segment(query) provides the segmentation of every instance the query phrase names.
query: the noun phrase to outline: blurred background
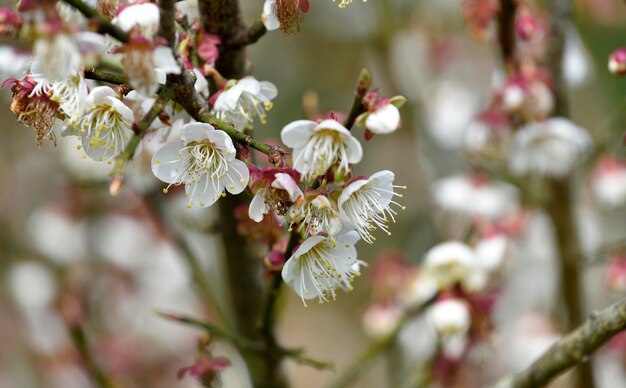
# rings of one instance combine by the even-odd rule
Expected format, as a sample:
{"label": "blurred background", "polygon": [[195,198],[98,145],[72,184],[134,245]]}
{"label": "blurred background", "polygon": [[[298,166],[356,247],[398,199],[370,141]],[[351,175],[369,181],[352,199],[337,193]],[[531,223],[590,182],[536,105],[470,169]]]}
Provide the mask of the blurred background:
{"label": "blurred background", "polygon": [[[187,209],[184,195],[161,193],[162,184],[150,173],[149,156],[140,155],[130,168],[128,183],[116,198],[108,194],[110,166],[83,159],[75,138],[59,137],[56,147],[50,142],[37,149],[30,129],[17,125],[9,109],[10,91],[2,89],[0,168],[0,387],[94,387],[74,347],[81,337],[72,324],[79,319],[96,362],[125,387],[199,387],[191,377],[177,380],[175,371],[194,362],[199,331],[158,317],[155,310],[184,312],[210,320],[215,315],[192,276],[194,265],[205,273],[208,285],[223,304],[227,298],[219,224],[215,209]],[[255,129],[257,138],[276,139],[284,125],[305,115],[303,100],[316,101],[320,112],[349,110],[357,76],[363,66],[371,70],[374,84],[387,96],[403,94],[409,101],[401,110],[403,125],[396,133],[364,142],[361,129],[354,130],[364,146],[364,161],[355,167],[358,176],[386,169],[396,172],[396,183],[407,186],[402,202],[405,206],[389,236],[379,236],[375,245],[358,244],[360,258],[371,264],[382,255],[400,251],[411,264],[418,264],[429,247],[447,239],[463,237],[463,221],[435,209],[430,186],[436,179],[469,171],[461,150],[467,126],[486,105],[499,76],[500,58],[495,42],[475,42],[466,31],[458,0],[372,0],[340,9],[329,0],[313,1],[298,34],[269,33],[247,51],[252,74],[258,79],[274,82],[279,92],[266,124]],[[497,332],[475,363],[491,379],[523,367],[559,336],[552,316],[558,301],[558,270],[547,216],[529,206],[529,221],[524,233],[511,242],[500,298],[492,315]],[[626,6],[615,0],[575,1],[575,24],[568,35],[564,62],[573,121],[595,133],[609,133],[612,153],[626,157],[621,141],[626,122],[623,116],[626,81],[606,72],[607,55],[626,42]],[[355,292],[339,294],[336,302],[305,307],[295,293],[287,289],[277,334],[285,345],[306,348],[309,356],[334,363],[340,372],[372,341],[363,328],[363,315],[372,300],[372,264],[355,283]],[[614,253],[626,247],[625,205],[607,208],[592,198],[589,179],[593,160],[580,168],[576,193],[582,241],[587,260],[584,281],[588,310],[605,307],[626,291],[607,287],[607,269]],[[417,322],[405,331],[392,355],[361,374],[355,387],[392,387],[399,363],[420,363],[434,345]],[[626,386],[624,348],[617,345],[602,351],[597,357],[601,387]],[[294,387],[322,387],[336,375],[334,371],[319,371],[287,361],[287,373]],[[242,362],[230,347],[216,344],[212,354],[228,357],[233,365],[222,375],[225,387],[246,387]],[[24,67],[8,50],[0,49],[1,79],[19,75]],[[263,1],[243,0],[246,22],[257,20]]]}

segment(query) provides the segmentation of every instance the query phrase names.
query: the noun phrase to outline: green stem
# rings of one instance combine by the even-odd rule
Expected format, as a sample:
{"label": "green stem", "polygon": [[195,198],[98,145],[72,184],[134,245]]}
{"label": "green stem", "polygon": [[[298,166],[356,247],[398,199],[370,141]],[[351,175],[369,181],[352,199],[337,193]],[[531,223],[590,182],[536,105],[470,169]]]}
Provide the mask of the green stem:
{"label": "green stem", "polygon": [[85,69],[84,74],[85,78],[108,83],[118,85],[126,83],[125,77],[123,75],[112,73],[107,72],[94,68]]}

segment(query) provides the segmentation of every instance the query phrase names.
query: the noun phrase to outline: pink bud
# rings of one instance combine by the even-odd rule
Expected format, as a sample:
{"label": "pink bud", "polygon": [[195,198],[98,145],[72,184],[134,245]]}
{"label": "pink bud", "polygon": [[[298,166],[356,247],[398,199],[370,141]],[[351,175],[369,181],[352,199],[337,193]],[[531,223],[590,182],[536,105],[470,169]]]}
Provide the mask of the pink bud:
{"label": "pink bud", "polygon": [[525,41],[531,40],[539,36],[542,32],[542,28],[541,24],[537,18],[533,16],[530,12],[526,10],[522,10],[517,18],[516,25],[516,32],[519,38]]}
{"label": "pink bud", "polygon": [[626,48],[624,47],[616,50],[609,56],[608,64],[608,68],[611,73],[615,75],[622,75],[626,74]]}
{"label": "pink bud", "polygon": [[281,270],[283,265],[285,262],[285,256],[281,251],[271,250],[268,254],[264,259],[264,264],[266,269],[270,272],[277,272]]}

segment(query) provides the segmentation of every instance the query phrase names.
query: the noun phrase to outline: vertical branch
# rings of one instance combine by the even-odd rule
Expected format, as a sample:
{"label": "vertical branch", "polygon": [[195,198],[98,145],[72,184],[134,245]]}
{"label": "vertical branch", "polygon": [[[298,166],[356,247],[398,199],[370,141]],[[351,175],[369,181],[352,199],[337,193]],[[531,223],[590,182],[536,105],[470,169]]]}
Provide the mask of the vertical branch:
{"label": "vertical branch", "polygon": [[[572,178],[568,177],[553,179],[549,182],[551,195],[547,206],[547,210],[553,224],[561,270],[561,279],[560,283],[561,296],[565,303],[564,319],[565,323],[564,329],[568,331],[574,330],[583,320],[584,310],[582,305],[584,297],[581,283],[582,277],[581,268],[584,260],[576,227],[575,206],[574,197],[572,191]],[[565,0],[549,0],[546,4],[550,17],[550,34],[548,39],[547,64],[553,77],[555,105],[555,115],[565,117],[569,116],[569,112],[567,100],[567,91],[563,75],[562,63],[567,29],[572,19],[571,1]],[[589,362],[580,365],[575,371],[576,375],[574,379],[579,387],[594,388],[592,366]]]}
{"label": "vertical branch", "polygon": [[159,0],[160,16],[160,24],[159,28],[158,35],[166,39],[168,43],[169,47],[174,48],[176,44],[176,37],[175,6],[175,0]]}
{"label": "vertical branch", "polygon": [[497,32],[500,51],[506,74],[510,74],[514,70],[515,62],[515,45],[516,41],[515,28],[516,2],[513,0],[501,0],[500,5],[500,11],[498,17],[498,30]]}

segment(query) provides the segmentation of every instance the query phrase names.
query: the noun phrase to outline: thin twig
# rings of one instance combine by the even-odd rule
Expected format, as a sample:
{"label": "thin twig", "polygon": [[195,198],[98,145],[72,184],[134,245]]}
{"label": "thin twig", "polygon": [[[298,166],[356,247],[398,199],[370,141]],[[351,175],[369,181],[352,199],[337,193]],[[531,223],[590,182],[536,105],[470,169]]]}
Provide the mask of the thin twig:
{"label": "thin twig", "polygon": [[230,47],[235,48],[239,48],[256,43],[262,36],[264,36],[267,30],[262,20],[257,20],[245,30],[241,32],[234,37],[229,41],[224,44]]}
{"label": "thin twig", "polygon": [[356,85],[353,102],[349,113],[347,117],[344,122],[344,126],[349,129],[353,126],[356,119],[359,115],[365,111],[363,103],[363,99],[371,85],[372,81],[370,72],[366,69],[362,69],[359,75]]}
{"label": "thin twig", "polygon": [[504,67],[507,74],[511,74],[513,72],[515,65],[515,47],[516,43],[515,18],[517,5],[515,0],[500,0],[501,7],[498,16],[498,41]]}
{"label": "thin twig", "polygon": [[94,358],[90,347],[88,341],[87,337],[83,328],[79,323],[75,322],[69,325],[69,335],[71,340],[81,357],[90,376],[99,388],[115,388],[116,386],[109,378],[98,364]]}
{"label": "thin twig", "polygon": [[199,117],[199,121],[210,124],[216,128],[225,132],[235,141],[249,146],[269,156],[278,152],[277,148],[261,142],[246,134],[235,129],[235,127],[230,123],[219,119],[212,115],[205,114]]}
{"label": "thin twig", "polygon": [[171,91],[166,88],[162,88],[159,92],[158,97],[150,109],[136,126],[136,131],[135,133],[123,151],[116,157],[114,166],[110,174],[114,180],[111,187],[112,194],[116,194],[119,190],[127,164],[134,155],[141,141],[147,132],[151,124],[164,109],[171,97]]}
{"label": "thin twig", "polygon": [[112,84],[119,85],[126,83],[125,77],[123,75],[112,73],[107,72],[94,68],[87,68],[84,72],[85,78],[90,79],[97,81],[104,82]]}
{"label": "thin twig", "polygon": [[262,344],[249,340],[235,333],[219,327],[211,323],[186,315],[174,313],[170,313],[156,310],[156,313],[164,318],[197,327],[206,331],[212,336],[217,339],[227,340],[239,348],[243,351],[262,352],[264,348],[263,348]]}
{"label": "thin twig", "polygon": [[589,362],[590,355],[611,338],[626,328],[626,297],[598,313],[595,313],[580,326],[555,344],[527,369],[499,381],[496,387],[501,388],[528,388],[542,386],[546,384],[551,380],[568,369],[578,364]]}
{"label": "thin twig", "polygon": [[100,30],[110,35],[121,42],[126,43],[129,38],[128,33],[113,24],[106,18],[81,0],[62,0],[66,3],[72,6],[86,17],[97,22]]}

